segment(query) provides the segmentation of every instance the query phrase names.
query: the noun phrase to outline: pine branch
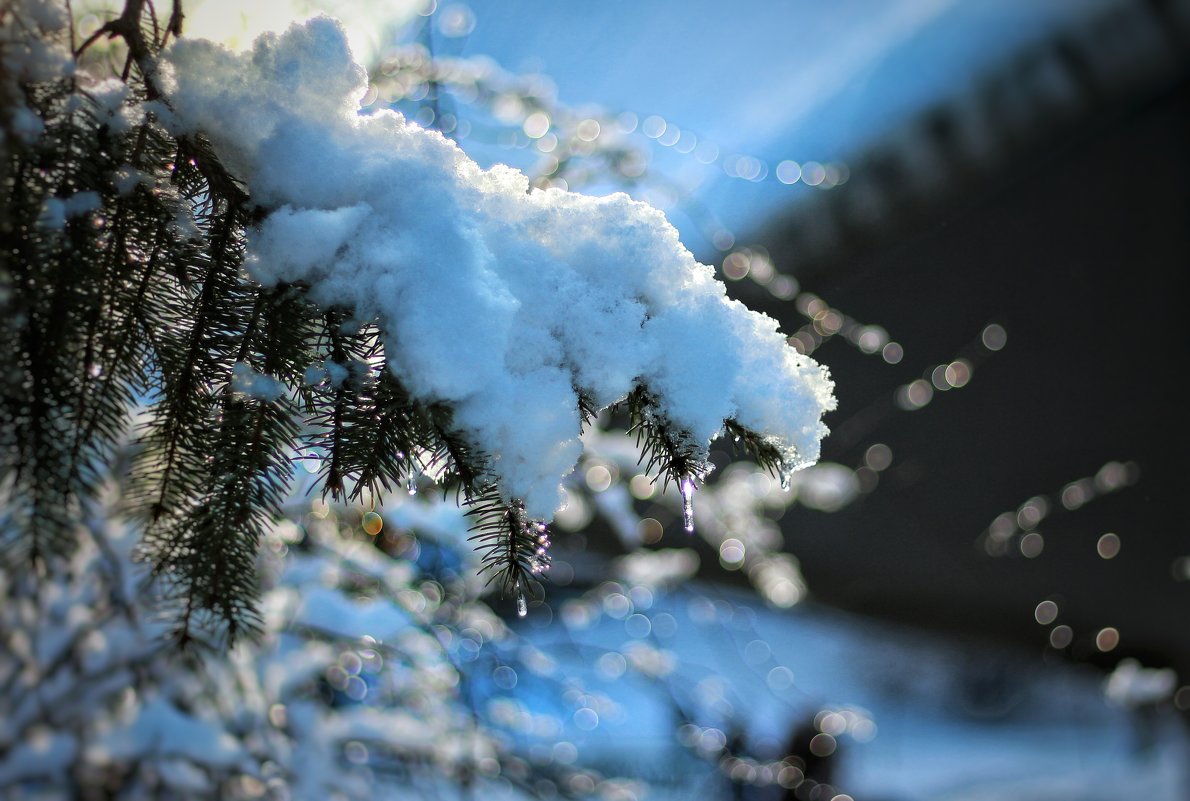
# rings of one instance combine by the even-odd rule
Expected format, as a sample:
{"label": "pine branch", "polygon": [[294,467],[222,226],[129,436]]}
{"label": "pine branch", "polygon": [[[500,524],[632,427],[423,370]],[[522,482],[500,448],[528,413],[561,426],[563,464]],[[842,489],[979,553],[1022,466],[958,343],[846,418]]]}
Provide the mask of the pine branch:
{"label": "pine branch", "polygon": [[323,356],[321,369],[324,375],[313,395],[315,434],[310,443],[322,448],[326,453],[319,476],[325,490],[336,502],[352,494],[347,483],[357,473],[357,465],[364,459],[358,449],[360,437],[355,436],[356,421],[351,410],[368,406],[368,384],[372,378],[370,360],[374,352],[373,335],[358,329],[347,312],[333,309],[324,315],[317,352]]}
{"label": "pine branch", "polygon": [[418,468],[415,461],[417,453],[426,449],[434,434],[423,413],[385,363],[381,362],[368,387],[369,402],[350,409],[348,433],[352,440],[352,450],[360,455],[352,464],[355,482],[350,499],[359,501],[365,491],[373,498],[378,498],[400,486],[403,481],[414,481]]}
{"label": "pine branch", "polygon": [[594,425],[600,411],[599,407],[593,396],[585,390],[575,387],[575,393],[577,400],[577,406],[580,418],[582,428],[584,429]]}
{"label": "pine branch", "polygon": [[250,314],[242,326],[231,377],[218,394],[219,413],[202,499],[149,541],[158,555],[154,570],[168,597],[181,607],[176,637],[186,643],[200,633],[210,640],[233,642],[239,636],[256,634],[259,627],[255,562],[259,542],[279,513],[292,477],[291,455],[296,446],[299,427],[292,387],[283,385],[310,356],[311,329],[304,294],[299,288],[285,287],[256,291]]}
{"label": "pine branch", "polygon": [[505,597],[511,595],[516,601],[518,614],[523,617],[527,612],[527,594],[536,595],[540,590],[539,575],[549,568],[550,560],[548,552],[550,542],[544,522],[533,520],[526,515],[523,504],[516,500],[506,502],[493,486],[469,502],[469,508],[466,514],[476,518],[470,529],[475,532],[468,540],[475,542],[483,564],[479,574],[489,573],[487,584],[497,584]]}
{"label": "pine branch", "polygon": [[774,476],[783,480],[794,468],[787,461],[779,448],[767,438],[741,425],[737,421],[730,419],[725,422],[725,432],[736,450],[750,457],[762,468]]}
{"label": "pine branch", "polygon": [[37,141],[6,154],[0,236],[6,255],[6,292],[1,300],[7,321],[2,338],[9,371],[2,404],[5,453],[3,475],[13,483],[14,497],[25,504],[23,534],[8,533],[9,545],[19,545],[35,560],[64,555],[73,545],[72,520],[77,511],[75,500],[93,492],[106,451],[125,429],[128,393],[96,393],[97,377],[109,366],[117,378],[131,381],[137,358],[105,365],[104,333],[126,274],[137,232],[131,222],[142,210],[118,197],[109,177],[120,162],[125,142],[110,136],[98,120],[91,97],[78,91],[72,80],[27,87],[26,99],[44,122],[45,131]]}
{"label": "pine branch", "polygon": [[640,463],[644,465],[646,472],[657,476],[662,482],[662,492],[666,489],[671,481],[680,487],[684,487],[689,482],[699,482],[710,472],[711,467],[703,448],[694,442],[689,434],[679,429],[671,423],[659,412],[656,400],[645,387],[637,387],[624,402],[630,417],[629,434],[635,434],[637,446],[641,452]]}
{"label": "pine branch", "polygon": [[239,331],[246,298],[239,279],[239,264],[242,258],[242,233],[236,209],[224,206],[218,214],[206,214],[205,226],[210,236],[210,251],[199,254],[198,262],[206,267],[198,294],[183,289],[169,299],[163,313],[156,353],[160,396],[140,440],[145,450],[136,470],[134,497],[139,497],[150,523],[174,514],[199,489],[211,449],[211,425],[218,412],[213,382],[220,376],[224,384],[230,377],[235,343],[229,341],[229,332]]}
{"label": "pine branch", "polygon": [[441,476],[438,480],[445,498],[453,489],[457,502],[469,504],[482,503],[484,498],[491,492],[496,482],[490,470],[490,461],[487,455],[474,446],[464,434],[455,429],[452,409],[444,404],[436,403],[425,407],[422,413],[432,432],[434,440],[425,469]]}
{"label": "pine branch", "polygon": [[[261,287],[243,266],[248,237],[267,212],[253,206],[249,188],[225,168],[208,140],[200,135],[174,136],[148,115],[129,130],[71,77],[19,87],[18,111],[31,113],[45,130],[28,142],[10,133],[9,97],[0,108],[5,150],[0,157],[0,369],[0,486],[16,501],[19,524],[0,533],[0,544],[38,561],[69,553],[79,502],[93,495],[115,444],[125,439],[135,414],[140,416],[128,502],[147,526],[141,550],[178,620],[178,639],[226,643],[257,628],[255,550],[290,487],[293,457],[300,441],[326,454],[318,478],[334,500],[376,498],[425,472],[468,510],[489,580],[523,604],[548,562],[548,535],[497,475],[498,456],[476,447],[475,434],[457,423],[450,403],[412,394],[389,365],[397,360],[381,344],[393,334],[353,310],[319,306],[302,284]],[[176,0],[164,25],[149,0],[126,0],[122,11],[74,50],[76,60],[105,57],[100,40],[112,41],[110,69],[125,81],[132,110],[170,107],[155,79],[153,59],[165,40],[180,33],[183,10]],[[657,398],[641,385],[624,402],[647,471],[680,487],[690,520],[690,494],[710,470],[706,448],[666,417]],[[778,446],[729,419],[725,428],[758,463],[778,473],[789,469]],[[581,425],[591,425],[600,411],[590,393],[574,388]]]}

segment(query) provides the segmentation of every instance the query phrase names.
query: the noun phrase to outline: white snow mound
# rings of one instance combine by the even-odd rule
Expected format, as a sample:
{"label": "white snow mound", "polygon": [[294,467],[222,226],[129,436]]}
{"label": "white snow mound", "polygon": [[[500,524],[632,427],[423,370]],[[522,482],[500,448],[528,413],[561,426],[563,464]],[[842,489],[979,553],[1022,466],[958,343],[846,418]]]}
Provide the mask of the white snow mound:
{"label": "white snow mound", "polygon": [[560,501],[559,481],[573,469],[581,450],[575,387],[584,389],[601,405],[616,402],[642,382],[660,399],[660,412],[703,445],[720,433],[728,417],[773,439],[792,464],[809,464],[818,458],[824,412],[835,406],[827,370],[788,346],[775,321],[727,298],[712,269],[697,262],[660,211],[621,194],[602,197],[531,188],[525,175],[502,164],[484,171],[449,140],[386,109],[362,115],[358,101],[367,87],[367,74],[353,59],[342,26],[324,16],[257,39],[252,50],[239,55],[206,40],[179,40],[162,56],[161,76],[173,114],[163,114],[175,133],[204,133],[228,168],[248,184],[252,200],[270,212],[250,241],[248,270],[260,283],[307,281],[317,303],[352,307],[360,318],[380,322],[393,371],[417,398],[451,403],[456,422],[491,459],[505,494],[523,499],[531,516],[550,517]]}

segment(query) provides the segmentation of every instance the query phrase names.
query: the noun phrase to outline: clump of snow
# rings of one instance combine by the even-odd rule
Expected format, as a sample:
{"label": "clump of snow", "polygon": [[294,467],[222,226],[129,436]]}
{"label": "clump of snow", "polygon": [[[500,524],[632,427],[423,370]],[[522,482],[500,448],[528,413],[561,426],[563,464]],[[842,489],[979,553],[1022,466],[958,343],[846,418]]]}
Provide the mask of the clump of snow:
{"label": "clump of snow", "polygon": [[859,495],[859,481],[856,477],[854,471],[844,465],[826,462],[815,465],[810,469],[798,474],[789,484],[798,503],[809,508],[825,512],[836,512],[852,503]]}
{"label": "clump of snow", "polygon": [[269,376],[256,372],[248,363],[238,362],[233,366],[232,386],[233,390],[263,401],[271,402],[286,394],[285,386],[279,381]]}
{"label": "clump of snow", "polygon": [[92,758],[99,762],[128,760],[145,753],[184,758],[198,764],[216,767],[234,765],[244,757],[243,749],[217,720],[203,720],[181,711],[168,700],[156,696],[137,709],[137,715],[125,725],[107,732],[101,743],[93,744]]}
{"label": "clump of snow", "polygon": [[26,739],[13,743],[0,763],[0,786],[20,785],[21,782],[43,777],[52,777],[64,774],[76,756],[78,749],[77,737],[67,732],[52,732],[36,728]]}
{"label": "clump of snow", "polygon": [[357,639],[370,636],[382,641],[409,625],[408,616],[394,603],[385,599],[351,601],[336,590],[328,588],[310,588],[301,596],[301,604],[293,621],[295,625],[312,627],[318,631],[330,633],[346,639]]}
{"label": "clump of snow", "polygon": [[616,573],[631,585],[662,586],[680,583],[689,579],[697,572],[700,562],[697,552],[688,548],[673,549],[640,550],[619,558],[616,564]]}
{"label": "clump of snow", "polygon": [[341,26],[326,17],[258,38],[251,52],[239,55],[203,40],[180,40],[164,55],[161,78],[173,112],[161,114],[177,133],[204,132],[228,168],[247,182],[253,201],[270,212],[250,241],[248,268],[260,283],[307,281],[315,302],[352,308],[359,318],[380,321],[393,371],[418,399],[451,403],[457,423],[487,455],[506,495],[522,498],[530,515],[547,518],[560,502],[560,479],[571,471],[582,449],[575,388],[588,392],[601,407],[623,398],[639,383],[658,397],[660,413],[703,446],[720,433],[728,417],[773,439],[790,464],[807,464],[818,458],[824,412],[835,406],[828,371],[788,346],[775,321],[727,298],[712,269],[697,262],[660,211],[620,194],[604,197],[530,188],[524,174],[500,165],[484,171],[444,136],[409,123],[397,112],[359,113],[368,77],[352,56]]}
{"label": "clump of snow", "polygon": [[39,225],[48,230],[59,230],[64,227],[68,219],[83,216],[101,208],[102,204],[99,194],[93,191],[83,191],[65,198],[49,198],[44,202],[42,212],[38,221]]}
{"label": "clump of snow", "polygon": [[1104,683],[1104,695],[1112,702],[1120,706],[1132,707],[1156,703],[1169,698],[1177,687],[1177,674],[1173,669],[1167,668],[1156,669],[1144,667],[1136,659],[1126,658],[1120,661]]}

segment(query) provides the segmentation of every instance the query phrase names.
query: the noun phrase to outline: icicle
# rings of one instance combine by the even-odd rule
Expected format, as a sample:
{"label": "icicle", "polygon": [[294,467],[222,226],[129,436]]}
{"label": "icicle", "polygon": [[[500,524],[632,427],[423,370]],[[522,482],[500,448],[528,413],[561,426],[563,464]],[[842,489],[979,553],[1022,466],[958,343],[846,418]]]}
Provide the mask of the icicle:
{"label": "icicle", "polygon": [[680,491],[682,498],[683,523],[686,533],[692,533],[694,529],[693,497],[695,486],[693,479],[689,476],[682,477],[680,485]]}
{"label": "icicle", "polygon": [[415,496],[417,493],[417,482],[416,477],[412,476],[407,479],[406,486],[407,491],[410,496]]}
{"label": "icicle", "polygon": [[528,612],[527,601],[520,579],[518,578],[515,585],[515,590],[517,611],[518,617],[526,617]]}

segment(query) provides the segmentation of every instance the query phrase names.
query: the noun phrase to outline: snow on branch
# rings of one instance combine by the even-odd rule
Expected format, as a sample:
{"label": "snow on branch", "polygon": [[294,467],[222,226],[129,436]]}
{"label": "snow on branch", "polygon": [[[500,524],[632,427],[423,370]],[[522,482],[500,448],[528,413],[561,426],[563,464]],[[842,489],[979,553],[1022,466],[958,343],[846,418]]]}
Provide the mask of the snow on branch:
{"label": "snow on branch", "polygon": [[485,455],[505,497],[522,499],[530,517],[548,518],[559,504],[559,481],[572,470],[581,451],[579,393],[601,408],[621,401],[642,386],[657,403],[654,413],[702,450],[730,422],[762,436],[779,454],[783,472],[815,461],[825,429],[820,417],[835,406],[828,371],[788,346],[775,321],[728,298],[710,267],[697,263],[661,212],[622,194],[594,197],[552,189],[531,189],[524,174],[502,165],[484,171],[449,140],[386,109],[362,115],[358,101],[368,85],[365,70],[354,61],[340,24],[320,17],[278,35],[267,34],[241,55],[204,40],[178,40],[162,55],[160,81],[168,106],[157,110],[175,135],[203,134],[267,216],[250,235],[246,262],[251,276],[264,285],[304,283],[320,307],[349,309],[358,320],[379,322],[390,367],[418,401],[451,405],[455,423]]}

